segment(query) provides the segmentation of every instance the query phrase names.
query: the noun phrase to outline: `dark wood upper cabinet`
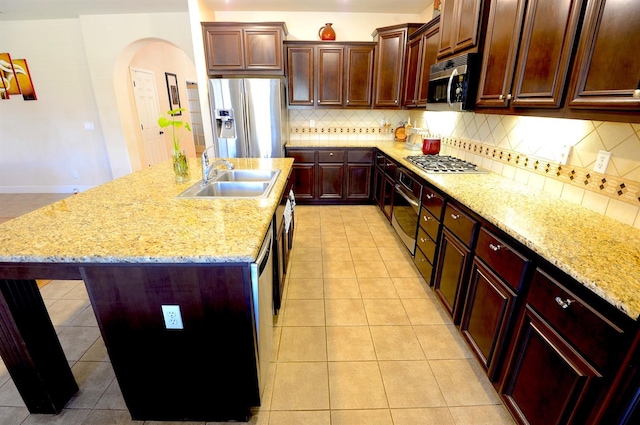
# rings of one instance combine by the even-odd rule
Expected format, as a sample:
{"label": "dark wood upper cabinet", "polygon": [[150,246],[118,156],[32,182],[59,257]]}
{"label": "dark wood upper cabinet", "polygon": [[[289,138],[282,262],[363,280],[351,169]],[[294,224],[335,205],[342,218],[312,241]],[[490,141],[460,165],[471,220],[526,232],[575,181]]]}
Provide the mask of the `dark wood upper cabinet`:
{"label": "dark wood upper cabinet", "polygon": [[510,103],[515,107],[536,107],[559,108],[561,105],[581,16],[585,0],[520,0],[515,2],[511,0],[494,0],[491,4],[487,33],[485,42],[477,106],[482,107],[508,107]]}
{"label": "dark wood upper cabinet", "polygon": [[426,107],[430,69],[431,65],[435,63],[438,50],[438,38],[440,17],[438,16],[411,35],[407,49],[403,102],[403,106],[408,107]]}
{"label": "dark wood upper cabinet", "polygon": [[415,24],[411,23],[376,29],[372,35],[377,40],[376,57],[374,71],[374,100],[373,104],[374,108],[386,108],[399,109],[402,103],[401,96],[403,92],[403,78],[405,67],[405,55],[407,47],[408,36],[417,30],[423,24]]}
{"label": "dark wood upper cabinet", "polygon": [[480,27],[483,10],[484,0],[443,0],[440,27],[439,45],[437,57],[439,59],[464,51],[477,47],[480,34]]}
{"label": "dark wood upper cabinet", "polygon": [[571,60],[571,56],[579,27],[579,21],[585,0],[529,0],[526,9],[513,88],[513,106],[532,107],[560,107]]}
{"label": "dark wood upper cabinet", "polygon": [[312,42],[296,42],[286,42],[287,72],[289,85],[288,98],[288,106],[343,107],[371,107],[371,101],[373,62],[375,43],[370,42],[342,43],[324,42],[320,43]]}
{"label": "dark wood upper cabinet", "polygon": [[232,73],[284,75],[283,42],[287,34],[286,25],[282,22],[242,23],[232,22],[203,22],[202,26],[207,67],[209,75],[223,75]]}
{"label": "dark wood upper cabinet", "polygon": [[370,108],[372,104],[373,79],[374,61],[375,44],[371,43],[357,45],[347,45],[345,49],[345,63],[346,67],[345,78],[345,91],[346,95],[345,104],[346,107],[359,107]]}
{"label": "dark wood upper cabinet", "polygon": [[640,110],[640,57],[637,50],[640,45],[640,5],[633,1],[589,0],[586,11],[571,82],[570,107],[619,109]]}

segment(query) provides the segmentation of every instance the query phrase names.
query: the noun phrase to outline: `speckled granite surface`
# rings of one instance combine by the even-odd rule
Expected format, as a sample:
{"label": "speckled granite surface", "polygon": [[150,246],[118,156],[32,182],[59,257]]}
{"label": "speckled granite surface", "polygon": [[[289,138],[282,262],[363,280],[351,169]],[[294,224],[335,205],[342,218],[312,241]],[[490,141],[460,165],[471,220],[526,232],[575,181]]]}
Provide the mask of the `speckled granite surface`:
{"label": "speckled granite surface", "polygon": [[[554,198],[541,191],[533,189],[493,173],[483,174],[443,175],[427,174],[403,158],[421,153],[407,150],[402,143],[390,142],[364,142],[334,141],[332,147],[352,147],[375,146],[444,192],[552,263],[635,320],[640,316],[640,231],[634,228],[569,202]],[[325,141],[292,142],[287,146],[329,147]]]}
{"label": "speckled granite surface", "polygon": [[175,184],[171,165],[169,161],[110,182],[4,223],[0,225],[0,262],[95,263],[125,262],[143,263],[250,262],[255,259],[283,191],[293,160],[285,159],[231,159],[238,169],[278,169],[282,170],[268,198],[260,199],[175,199],[177,195],[201,178],[199,159],[190,159],[191,182],[182,184]]}

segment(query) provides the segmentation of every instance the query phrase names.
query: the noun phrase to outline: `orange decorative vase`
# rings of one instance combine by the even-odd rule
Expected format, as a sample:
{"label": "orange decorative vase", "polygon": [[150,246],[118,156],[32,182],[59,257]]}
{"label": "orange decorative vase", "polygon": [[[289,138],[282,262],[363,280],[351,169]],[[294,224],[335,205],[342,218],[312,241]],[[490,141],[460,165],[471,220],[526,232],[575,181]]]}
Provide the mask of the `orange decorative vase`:
{"label": "orange decorative vase", "polygon": [[327,41],[334,40],[336,39],[336,35],[334,30],[332,27],[332,23],[326,23],[325,26],[321,27],[319,30],[318,35],[321,40]]}

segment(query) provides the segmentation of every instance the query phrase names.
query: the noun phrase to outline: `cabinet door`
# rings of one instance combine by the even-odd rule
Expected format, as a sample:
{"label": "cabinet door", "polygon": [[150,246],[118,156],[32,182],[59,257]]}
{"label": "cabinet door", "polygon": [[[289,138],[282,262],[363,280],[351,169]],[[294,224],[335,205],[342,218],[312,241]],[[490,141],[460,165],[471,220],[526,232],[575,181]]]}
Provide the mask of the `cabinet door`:
{"label": "cabinet door", "polygon": [[456,4],[458,0],[442,0],[440,30],[439,41],[438,45],[439,45],[437,57],[440,58],[452,54],[454,51],[454,47],[453,43],[454,35],[457,32],[455,28],[457,24],[456,9]]}
{"label": "cabinet door", "polygon": [[411,107],[417,105],[417,81],[419,68],[421,63],[422,49],[422,45],[423,39],[420,37],[409,42],[406,55],[407,57],[407,65],[405,71],[404,91],[403,98],[403,105]]}
{"label": "cabinet door", "polygon": [[591,0],[588,4],[584,20],[577,57],[573,71],[572,90],[569,107],[626,108],[636,111],[640,108],[640,58],[637,51],[640,44],[640,8],[635,1]]}
{"label": "cabinet door", "polygon": [[380,33],[377,48],[377,56],[375,70],[375,94],[374,107],[391,108],[400,108],[401,87],[407,34],[406,28],[398,30]]}
{"label": "cabinet door", "polygon": [[460,330],[486,371],[490,379],[495,380],[498,364],[501,359],[508,326],[513,314],[515,303],[516,294],[509,288],[494,274],[476,258],[473,263],[470,281],[461,321]]}
{"label": "cabinet door", "polygon": [[437,60],[439,28],[439,24],[438,24],[423,35],[421,62],[420,70],[418,79],[417,100],[417,106],[421,107],[425,107],[427,102],[429,77],[431,65],[435,64]]}
{"label": "cabinet door", "polygon": [[595,404],[592,396],[593,388],[598,388],[599,374],[580,356],[531,308],[527,307],[518,333],[518,337],[501,392],[506,405],[521,422],[533,425],[585,423],[585,417]]}
{"label": "cabinet door", "polygon": [[295,192],[296,200],[310,200],[315,199],[316,195],[315,188],[315,164],[311,163],[293,163],[292,176]]}
{"label": "cabinet door", "polygon": [[491,4],[488,20],[488,27],[485,42],[476,107],[507,107],[511,98],[511,91],[513,76],[515,68],[525,4],[525,0],[514,1],[510,0],[494,0]]}
{"label": "cabinet door", "polygon": [[342,106],[343,102],[343,87],[344,47],[317,47],[317,75],[318,81],[317,106]]}
{"label": "cabinet door", "polygon": [[[245,57],[245,66],[248,71],[257,70],[265,70],[282,71],[283,67],[281,30],[277,29],[244,29],[244,35]],[[282,72],[278,73],[282,76]]]}
{"label": "cabinet door", "polygon": [[343,177],[344,167],[343,163],[320,163],[318,166],[318,199],[342,199],[343,195]]}
{"label": "cabinet door", "polygon": [[347,164],[346,199],[351,200],[365,200],[370,198],[371,192],[371,172],[372,166],[369,164]]}
{"label": "cabinet door", "polygon": [[345,103],[346,107],[364,107],[369,108],[372,104],[372,98],[374,59],[374,53],[375,45],[369,46],[346,46],[346,70],[345,75],[346,99]]}
{"label": "cabinet door", "polygon": [[383,211],[383,202],[384,180],[384,174],[380,168],[374,166],[373,190],[373,197],[374,201],[378,206]]}
{"label": "cabinet door", "polygon": [[522,39],[518,55],[518,63],[514,79],[513,100],[513,105],[521,107],[560,107],[581,12],[584,0],[528,0],[522,32]]}
{"label": "cabinet door", "polygon": [[206,59],[209,73],[224,71],[243,70],[245,66],[243,39],[242,28],[211,28],[213,27],[203,26],[205,34],[205,39]]}
{"label": "cabinet door", "polygon": [[473,47],[477,45],[480,20],[481,16],[481,8],[484,0],[456,0],[457,5],[457,9],[456,13],[457,23],[454,28],[454,39],[452,43],[455,52],[462,51]]}
{"label": "cabinet door", "polygon": [[434,281],[434,290],[449,314],[453,319],[454,323],[458,323],[461,310],[461,304],[464,299],[464,294],[466,291],[466,282],[467,272],[470,255],[470,250],[460,243],[454,235],[447,229],[443,228],[439,251],[440,253],[436,270],[436,275]]}
{"label": "cabinet door", "polygon": [[315,101],[314,96],[314,46],[302,46],[298,47],[287,47],[288,78],[289,87],[287,92],[288,94],[288,104],[292,106],[313,106]]}

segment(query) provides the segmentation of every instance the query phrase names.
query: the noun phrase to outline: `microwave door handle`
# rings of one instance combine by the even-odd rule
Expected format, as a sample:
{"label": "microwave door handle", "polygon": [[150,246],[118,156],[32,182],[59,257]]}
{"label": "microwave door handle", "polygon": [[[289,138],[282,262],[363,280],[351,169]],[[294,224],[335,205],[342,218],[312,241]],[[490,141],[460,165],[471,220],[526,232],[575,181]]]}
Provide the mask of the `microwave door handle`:
{"label": "microwave door handle", "polygon": [[454,68],[450,76],[447,88],[447,102],[450,107],[453,108],[453,104],[451,101],[451,88],[453,79],[457,74],[458,76],[458,72],[456,68]]}

